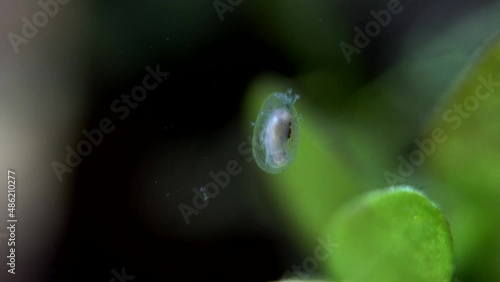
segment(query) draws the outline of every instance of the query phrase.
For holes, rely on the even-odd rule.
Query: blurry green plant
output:
[[[494,88],[500,79],[499,3],[471,14],[464,20],[446,28],[432,38],[425,29],[408,32],[398,63],[378,77],[364,84],[342,65],[332,64],[339,58],[332,56],[322,64],[315,59],[323,57],[325,50],[318,48],[318,56],[303,53],[309,50],[308,37],[319,39],[326,31],[305,31],[293,28],[297,22],[293,17],[280,17],[279,25],[265,30],[268,38],[275,38],[288,48],[299,72],[292,79],[268,74],[257,77],[249,87],[244,104],[245,122],[254,120],[265,97],[274,92],[282,92],[291,87],[302,97],[295,105],[298,113],[302,115],[300,143],[296,159],[286,172],[276,175],[261,175],[273,197],[299,247],[306,253],[314,248],[318,234],[331,234],[339,245],[329,261],[319,264],[333,281],[451,281],[453,276],[459,281],[500,281],[500,224],[496,217],[500,212],[500,167],[498,163],[500,135],[500,86],[476,107],[470,101],[480,83],[479,77],[495,81],[489,85]],[[398,155],[406,155],[415,147],[414,140],[428,137],[435,128],[443,128],[448,138],[426,157],[423,163],[415,167],[415,173],[404,179],[405,183],[425,190],[425,196],[415,190],[401,188],[371,191],[378,187],[387,187],[384,172],[398,167]],[[462,122],[445,120],[443,115],[457,104],[464,105],[466,99],[473,110],[464,115],[453,112]],[[264,19],[275,17],[273,9],[266,9]]]
[[[449,136],[447,141],[439,146],[422,168],[422,173],[442,189],[435,194],[435,198],[448,209],[457,248],[457,269],[466,276],[473,274],[474,281],[500,281],[500,243],[497,238],[500,230],[500,224],[495,215],[500,214],[500,166],[499,162],[500,150],[498,145],[500,140],[500,40],[495,40],[487,45],[467,71],[467,75],[461,77],[451,89],[449,95],[443,102],[437,113],[429,119],[424,132],[429,132],[434,128],[443,128]],[[494,83],[484,82],[490,80]]]

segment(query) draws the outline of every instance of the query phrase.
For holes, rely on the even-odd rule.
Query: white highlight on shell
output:
[[[275,174],[286,170],[295,158],[299,142],[299,117],[293,105],[299,97],[298,95],[292,95],[290,88],[286,93],[273,93],[265,100],[261,108],[254,127],[254,131],[252,143],[253,155],[259,167],[266,172]]]

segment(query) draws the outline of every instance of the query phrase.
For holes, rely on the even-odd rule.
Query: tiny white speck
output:
[[[169,193],[167,193],[166,196],[167,197],[171,194]]]
[[[157,182],[159,181],[155,181],[155,184],[159,183]]]
[[[206,201],[209,199],[208,194],[207,196],[206,191],[204,187],[202,186],[200,189],[200,191],[203,195],[204,196],[203,200]]]

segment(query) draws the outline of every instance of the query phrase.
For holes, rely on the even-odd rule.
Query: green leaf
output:
[[[269,191],[275,200],[278,206],[286,215],[283,220],[289,220],[289,225],[295,229],[293,234],[307,242],[311,238],[315,238],[322,229],[326,221],[341,200],[350,197],[352,184],[346,177],[347,173],[342,165],[338,155],[325,144],[326,137],[316,128],[312,114],[306,110],[307,96],[303,95],[296,103],[295,106],[299,114],[304,117],[300,122],[300,137],[298,152],[296,158],[288,170],[277,175],[259,174],[270,187]],[[249,88],[246,102],[247,116],[246,120],[250,121],[255,120],[263,102],[268,95],[274,92],[283,92],[293,84],[283,77],[268,75],[258,78]],[[337,189],[324,189],[328,187],[337,187],[341,187]]]
[[[378,175],[374,175],[369,168],[373,165],[383,167],[377,160],[376,151],[370,149],[373,145],[373,140],[362,131],[343,121],[335,121],[327,119],[315,108],[311,106],[311,98],[308,92],[303,93],[298,89],[294,88],[294,93],[300,94],[301,98],[295,103],[298,114],[303,117],[300,121],[300,140],[296,158],[287,170],[279,174],[271,175],[258,171],[258,177],[261,177],[268,186],[263,193],[270,193],[283,216],[283,220],[289,225],[293,236],[302,243],[305,250],[309,248],[309,244],[322,232],[325,224],[337,208],[357,194],[364,192]],[[249,86],[245,102],[245,123],[244,128],[248,129],[247,135],[251,135],[253,128],[247,124],[251,121],[255,121],[263,101],[273,92],[283,92],[287,89],[294,86],[293,82],[289,79],[275,75],[264,75],[259,77]]]
[[[453,258],[452,241],[449,226],[447,221],[441,212],[430,200],[420,193],[408,187],[398,187],[385,190],[370,192],[354,200],[337,212],[327,230],[327,234],[338,247],[333,252],[332,257],[328,261],[330,268],[341,281],[385,282],[396,281],[417,281],[442,282],[451,280],[453,269]]]
[[[449,96],[435,112],[436,114],[429,120],[424,138],[429,138],[434,128],[440,128],[445,132],[446,140],[441,144],[436,144],[435,153],[429,156],[422,168],[423,172],[432,177],[434,181],[438,181],[443,189],[434,193],[451,212],[451,221],[456,232],[457,264],[464,276],[473,275],[475,281],[498,281],[500,274],[496,266],[499,253],[498,248],[493,246],[499,243],[497,239],[500,226],[496,218],[490,215],[499,213],[498,199],[500,195],[500,167],[498,163],[500,132],[498,125],[500,117],[500,38],[496,37],[482,50],[478,51],[478,59],[467,71],[454,88],[450,89]]]
[[[472,196],[482,196],[477,193],[480,185],[482,193],[488,197],[499,195],[497,186],[500,182],[500,169],[498,162],[500,131],[498,125],[500,114],[500,40],[497,39],[493,44],[482,53],[482,58],[475,67],[470,70],[467,75],[454,90],[430,124],[429,128],[443,128],[448,136],[447,141],[440,146],[431,160],[430,171],[439,177],[468,190]]]

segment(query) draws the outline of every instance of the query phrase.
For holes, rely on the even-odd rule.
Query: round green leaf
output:
[[[333,252],[332,257],[328,262],[331,270],[340,281],[388,282],[393,281],[419,281],[442,282],[451,280],[453,269],[453,260],[452,241],[448,222],[438,208],[422,194],[408,187],[398,187],[385,190],[371,192],[351,202],[337,212],[327,230],[328,236],[339,246]]]

